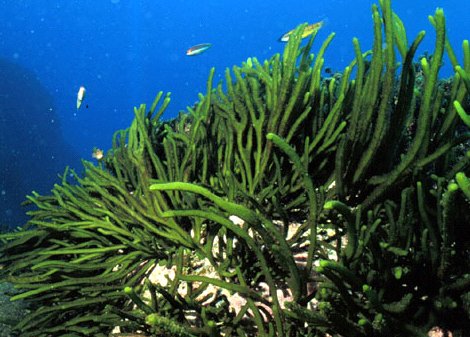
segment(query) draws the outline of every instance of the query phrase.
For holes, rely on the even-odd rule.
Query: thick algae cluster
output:
[[[50,196],[33,195],[28,198],[36,207],[26,228],[2,237],[6,241],[1,250],[2,276],[21,291],[11,299],[29,301],[31,311],[14,327],[23,336],[106,336],[110,335],[183,336],[343,336],[423,336],[434,324],[457,332],[470,328],[470,238],[468,234],[470,191],[469,170],[470,160],[468,120],[470,84],[470,47],[465,40],[463,64],[459,63],[446,39],[444,14],[439,8],[430,20],[436,30],[436,45],[431,57],[414,63],[416,49],[425,35],[422,31],[409,45],[403,25],[386,0],[373,7],[374,46],[364,53],[356,39],[353,43],[356,57],[342,73],[330,78],[321,78],[324,52],[334,35],[329,36],[315,55],[310,53],[314,38],[301,47],[302,25],[295,31],[282,54],[261,63],[254,58],[226,72],[225,81],[214,88],[210,72],[207,93],[193,109],[171,121],[160,120],[171,98],[160,93],[149,110],[143,105],[135,109],[135,118],[129,129],[115,133],[113,148],[98,166],[86,162],[83,178],[66,171],[61,184],[55,185]],[[444,83],[437,77],[446,51],[457,73]]]

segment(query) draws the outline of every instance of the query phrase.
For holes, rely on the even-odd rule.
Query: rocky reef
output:
[[[42,85],[33,72],[9,60],[0,58],[0,162],[0,225],[11,228],[24,224],[28,219],[25,214],[26,209],[19,206],[33,190],[43,193],[50,191],[54,182],[58,181],[57,174],[63,171],[65,165],[72,165],[76,160],[72,149],[63,139],[58,118],[55,109],[52,97]]]

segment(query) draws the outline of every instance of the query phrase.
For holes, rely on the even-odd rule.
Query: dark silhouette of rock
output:
[[[52,97],[41,84],[34,73],[17,64],[0,58],[0,225],[12,227],[24,223],[27,218],[25,214],[26,208],[19,206],[33,190],[42,193],[47,193],[58,179],[58,174],[62,173],[66,165],[72,164],[78,160],[71,148],[63,139],[58,119],[55,110]]]

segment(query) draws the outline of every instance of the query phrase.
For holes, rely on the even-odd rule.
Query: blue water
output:
[[[80,170],[80,158],[90,160],[93,147],[110,149],[113,132],[131,125],[134,106],[144,103],[150,104],[158,91],[171,92],[172,101],[164,117],[169,118],[193,105],[199,92],[205,93],[207,76],[211,67],[216,67],[216,81],[222,80],[225,68],[239,64],[253,55],[262,60],[282,51],[284,45],[277,40],[280,36],[300,23],[326,20],[326,25],[319,31],[316,47],[331,31],[337,34],[326,55],[326,67],[341,71],[353,58],[352,37],[359,37],[363,51],[372,47],[371,0],[264,1],[182,0],[163,1],[147,0],[4,0],[0,2],[0,166],[0,225],[18,225],[25,221],[24,210],[17,206],[32,189],[46,194],[58,180],[57,175],[67,164]],[[406,25],[409,41],[421,30],[426,30],[427,35],[420,51],[433,50],[434,32],[427,18],[438,7],[443,7],[446,15],[449,38],[462,61],[461,41],[470,38],[470,2],[466,0],[426,1],[395,0],[392,7]],[[187,57],[184,52],[194,44],[212,42],[212,48],[199,56]],[[81,110],[76,110],[76,95],[81,84],[88,90]],[[447,59],[441,76],[448,76],[452,73]]]

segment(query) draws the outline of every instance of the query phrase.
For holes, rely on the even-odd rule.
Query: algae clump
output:
[[[82,177],[67,171],[49,196],[33,193],[28,200],[36,206],[25,229],[1,236],[6,242],[1,249],[2,277],[21,291],[11,299],[28,301],[32,310],[14,327],[24,336],[104,336],[137,332],[149,336],[322,336],[326,333],[335,336],[422,336],[436,324],[457,332],[469,329],[470,285],[470,238],[464,224],[470,223],[469,201],[469,134],[465,111],[469,111],[469,56],[460,65],[446,39],[445,18],[440,8],[430,19],[436,31],[436,46],[431,58],[414,62],[416,49],[425,35],[422,31],[409,45],[403,25],[386,0],[373,7],[374,44],[371,51],[362,52],[358,39],[354,39],[355,60],[339,75],[322,78],[323,56],[334,35],[329,36],[314,56],[311,51],[315,36],[301,46],[302,24],[291,36],[282,54],[260,63],[255,57],[225,72],[225,82],[213,87],[214,70],[210,72],[206,95],[200,95],[198,104],[174,120],[164,122],[161,118],[171,98],[160,92],[149,109],[141,104],[130,127],[115,134],[112,148],[98,166],[84,161],[85,173]],[[446,50],[456,70],[454,77],[444,82],[437,77]],[[469,43],[464,43],[464,55],[470,55]]]

